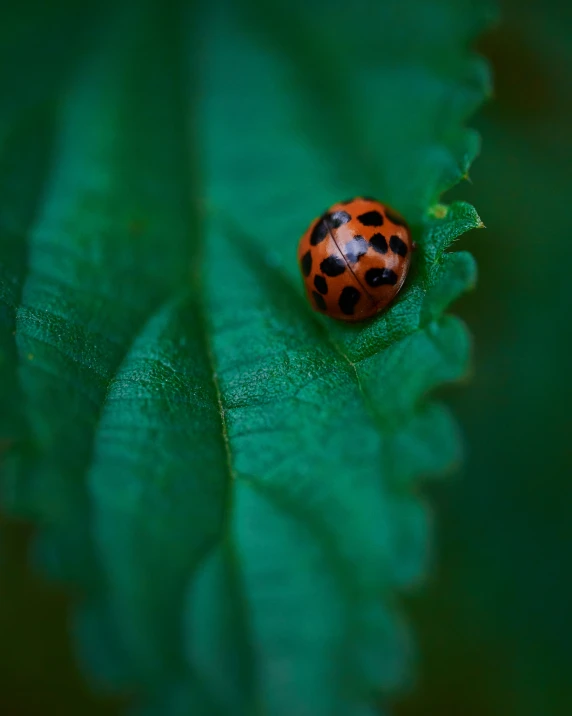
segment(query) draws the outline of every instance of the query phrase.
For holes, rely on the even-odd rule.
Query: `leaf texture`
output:
[[[463,121],[488,91],[487,68],[466,49],[487,15],[469,4],[434,0],[400,12],[398,2],[356,3],[360,33],[348,31],[345,4],[279,3],[271,10],[254,2],[219,2],[208,8],[142,3],[100,10],[104,19],[68,80],[29,105],[4,111],[0,180],[7,189],[0,198],[3,404],[3,438],[10,444],[1,481],[4,506],[40,525],[35,557],[41,569],[79,594],[74,627],[79,656],[96,686],[136,694],[135,710],[142,714],[364,715],[409,678],[413,646],[395,604],[396,591],[417,582],[428,568],[429,516],[414,487],[419,478],[439,475],[460,460],[460,436],[446,407],[427,398],[435,387],[466,375],[471,342],[463,323],[443,311],[476,280],[471,255],[446,251],[461,234],[482,224],[472,206],[436,204],[441,193],[464,177],[479,143]],[[419,246],[406,287],[388,311],[364,326],[341,326],[313,313],[304,300],[295,259],[296,241],[310,220],[335,200],[360,193],[377,195],[407,215]]]

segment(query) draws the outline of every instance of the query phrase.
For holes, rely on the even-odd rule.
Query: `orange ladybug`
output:
[[[389,207],[371,198],[358,197],[348,201],[336,203],[325,213],[313,221],[300,240],[298,251],[298,258],[309,300],[315,309],[337,319],[353,322],[364,320],[378,313],[392,301],[402,287],[408,272],[413,244],[408,226],[403,218]]]

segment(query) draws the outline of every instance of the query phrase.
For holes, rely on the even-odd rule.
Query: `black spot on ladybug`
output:
[[[340,210],[332,213],[326,213],[319,219],[311,233],[310,240],[311,245],[317,245],[323,241],[331,230],[338,228],[351,220],[351,215],[343,210]]]
[[[328,276],[333,277],[340,275],[345,271],[346,267],[344,260],[340,257],[336,255],[329,256],[320,263],[320,269],[324,274]]]
[[[325,239],[328,234],[329,230],[328,224],[326,220],[326,215],[325,215],[319,219],[311,233],[310,240],[310,245],[316,245],[320,243]]]
[[[377,199],[374,198],[370,196],[363,196],[360,198],[366,201],[373,202],[377,202]]]
[[[405,221],[402,216],[393,210],[385,207],[385,214],[388,219],[393,223],[399,226],[407,227],[407,223]]]
[[[346,286],[342,291],[339,299],[338,304],[342,312],[346,315],[353,315],[354,313],[355,307],[361,297],[361,293],[353,286]]]
[[[382,214],[376,210],[372,210],[358,216],[358,220],[365,226],[382,226],[384,222]]]
[[[375,233],[370,239],[370,243],[373,248],[378,252],[384,254],[388,252],[388,247],[387,242],[384,236],[380,233]]]
[[[368,251],[368,243],[363,236],[357,235],[344,246],[344,253],[347,259],[352,263],[356,262]]]
[[[351,215],[343,210],[340,210],[328,215],[326,219],[328,223],[331,228],[337,228],[351,220]]]
[[[320,275],[316,275],[314,279],[314,284],[316,289],[322,294],[327,294],[328,290],[328,286],[326,281],[324,277]]]
[[[322,295],[318,293],[315,291],[313,291],[312,294],[313,297],[316,305],[320,310],[325,311],[327,309],[325,301]]]
[[[407,255],[408,251],[407,245],[405,243],[402,239],[395,235],[390,236],[389,246],[394,253],[404,257]]]
[[[312,265],[312,258],[311,251],[307,251],[304,255],[301,260],[301,266],[304,276],[308,277],[311,271]]]
[[[365,279],[368,285],[375,288],[384,285],[395,285],[398,279],[397,275],[393,270],[385,268],[384,269],[376,268],[372,268],[367,271],[365,275]]]

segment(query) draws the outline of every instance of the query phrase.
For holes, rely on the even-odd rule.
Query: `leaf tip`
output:
[[[428,214],[431,218],[440,219],[444,219],[447,215],[449,211],[449,206],[440,203],[432,206],[428,209]]]

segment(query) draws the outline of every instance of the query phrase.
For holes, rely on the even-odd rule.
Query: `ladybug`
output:
[[[351,200],[334,204],[327,212],[313,221],[300,240],[298,251],[298,258],[309,300],[315,309],[337,319],[353,322],[364,320],[378,313],[392,301],[402,287],[408,272],[413,245],[409,229],[404,219],[391,208],[371,198],[358,197]]]

